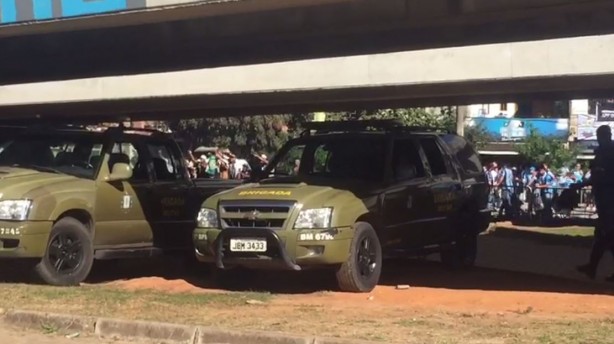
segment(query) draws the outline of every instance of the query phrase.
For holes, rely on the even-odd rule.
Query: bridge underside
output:
[[[535,98],[563,99],[593,97],[610,97],[614,90],[614,59],[609,57],[614,46],[614,34],[527,42],[506,43],[345,57],[317,59],[233,67],[208,68],[186,71],[59,81],[0,86],[0,119],[31,118],[35,116],[52,119],[81,119],[96,120],[119,116],[128,116],[135,119],[173,118],[224,115],[244,115],[262,113],[302,112],[409,106],[422,106],[512,101]]]
[[[7,106],[0,108],[0,121],[14,122],[23,120],[29,123],[33,117],[43,120],[95,123],[103,121],[124,119],[141,120],[167,120],[202,117],[258,115],[256,114],[306,113],[320,111],[353,111],[359,109],[372,109],[493,103],[528,101],[536,99],[547,100],[602,98],[610,98],[614,92],[614,74],[585,77],[563,77],[548,79],[533,79],[416,86],[367,87],[339,90],[319,90],[249,94],[205,95],[177,96],[118,100],[114,101],[100,100],[81,102],[42,104],[23,106]]]
[[[254,1],[223,1],[217,4],[101,16],[71,20],[0,28],[0,44],[3,48],[0,66],[0,84],[6,84],[115,75],[126,75],[318,58],[355,55],[445,47],[614,33],[614,0],[403,0],[323,0],[313,1],[293,0],[292,8],[283,8],[278,0]],[[262,7],[256,5],[266,2],[270,5]]]

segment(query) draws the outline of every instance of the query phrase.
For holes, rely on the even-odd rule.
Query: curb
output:
[[[13,326],[31,329],[51,329],[55,332],[66,333],[76,332],[110,338],[127,338],[157,340],[179,343],[198,344],[243,344],[247,343],[254,344],[377,344],[372,342],[323,338],[312,336],[300,336],[282,333],[255,331],[247,331],[227,330],[215,328],[164,323],[91,317],[18,310],[9,310],[0,317],[0,322]]]

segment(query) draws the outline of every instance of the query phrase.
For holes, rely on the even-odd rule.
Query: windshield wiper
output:
[[[42,172],[54,173],[58,174],[62,174],[62,172],[56,169],[49,167],[32,164],[13,164],[12,167],[18,167],[36,170]]]

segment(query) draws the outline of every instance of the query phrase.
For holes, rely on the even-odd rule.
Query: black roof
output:
[[[55,132],[71,135],[69,134],[108,135],[144,135],[160,139],[163,138],[170,138],[171,136],[163,132],[156,129],[146,129],[125,127],[121,126],[117,127],[109,127],[101,131],[93,130],[87,126],[83,125],[53,125],[43,124],[26,126],[28,125],[22,125],[0,124],[0,131],[6,133],[14,133],[18,135],[29,134],[35,135],[46,134],[52,134]]]
[[[433,134],[442,133],[451,134],[450,130],[443,128],[415,126],[408,126],[399,120],[352,120],[350,121],[335,121],[309,122],[304,125],[306,130],[300,136],[306,136],[327,134],[336,133],[385,133],[429,133]]]

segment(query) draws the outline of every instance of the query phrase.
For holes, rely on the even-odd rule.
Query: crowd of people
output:
[[[610,177],[614,175],[614,146],[610,127],[606,125],[598,128],[597,135],[599,146],[595,152],[595,158],[587,170],[580,164],[576,164],[573,169],[562,169],[554,172],[547,164],[529,165],[517,168],[505,163],[501,168],[495,161],[487,165],[484,170],[491,188],[490,201],[494,211],[498,211],[500,216],[514,216],[524,202],[528,204],[527,211],[551,216],[564,209],[571,209],[579,203],[581,190],[589,190],[591,195],[584,200],[597,214],[595,229],[594,243],[587,263],[577,267],[578,271],[594,280],[600,262],[607,251],[614,255],[614,180]],[[614,283],[614,274],[605,279]]]
[[[190,150],[186,158],[186,162],[190,175],[193,179],[200,178],[231,179],[246,179],[250,178],[252,171],[256,169],[262,169],[268,162],[268,157],[264,154],[254,154],[248,159],[239,158],[227,148],[223,149],[216,149],[213,151],[206,152],[197,157]]]
[[[568,214],[581,202],[580,192],[572,187],[576,184],[580,184],[591,176],[591,170],[583,168],[582,164],[578,163],[572,168],[562,168],[556,172],[545,163],[537,164],[528,164],[518,167],[507,164],[500,165],[496,162],[492,162],[483,167],[491,189],[489,202],[492,209],[498,212],[499,216],[508,218],[518,216],[523,211],[531,215],[537,215],[548,218],[557,215]],[[587,204],[587,211],[594,211],[594,206],[591,200],[590,192],[583,192],[584,200]]]

